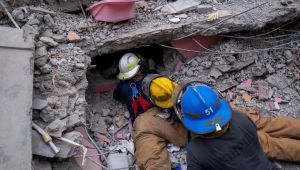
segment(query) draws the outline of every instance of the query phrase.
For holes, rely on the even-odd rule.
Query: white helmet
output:
[[[139,57],[132,53],[125,53],[127,54],[123,55],[119,62],[119,68],[120,72],[117,77],[121,80],[126,80],[131,78],[135,76],[139,70],[140,68],[139,61],[140,61]]]

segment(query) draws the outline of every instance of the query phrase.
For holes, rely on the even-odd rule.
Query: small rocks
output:
[[[76,33],[74,31],[70,31],[70,33],[69,31],[67,37],[68,41],[72,42],[76,42],[80,41],[80,36]]]
[[[45,46],[43,46],[39,48],[36,50],[36,56],[38,57],[42,57],[47,56],[47,50]]]
[[[25,17],[24,13],[21,8],[17,8],[13,10],[12,13],[13,18],[17,21],[22,21]]]
[[[43,74],[47,74],[51,72],[52,71],[52,67],[48,64],[43,65],[41,68],[40,66],[40,70]]]
[[[58,34],[54,34],[51,36],[56,42],[60,43],[65,41],[65,37],[62,35]]]
[[[213,67],[210,71],[210,75],[209,73],[210,76],[215,78],[216,79],[222,75],[222,72],[217,69]]]
[[[50,46],[54,47],[58,46],[58,43],[51,38],[49,37],[40,37],[40,41],[41,41],[46,44]]]
[[[212,62],[210,61],[204,61],[206,62],[202,62],[201,65],[202,66],[207,69],[208,69],[212,66]]]

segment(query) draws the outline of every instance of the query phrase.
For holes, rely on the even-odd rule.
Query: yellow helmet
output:
[[[164,108],[168,108],[173,107],[174,103],[173,102],[173,93],[175,89],[175,88],[179,86],[178,84],[167,77],[155,74],[151,74],[153,75],[149,75],[143,79],[143,86],[142,88],[145,94],[150,98],[153,103],[159,107]]]

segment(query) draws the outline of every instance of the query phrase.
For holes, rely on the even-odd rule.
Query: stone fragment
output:
[[[13,10],[11,14],[12,14],[13,18],[17,21],[22,21],[25,17],[24,13],[21,8],[17,8]]]
[[[41,35],[41,37],[48,37],[52,38],[53,34],[52,30],[50,29],[46,29]]]
[[[47,107],[41,111],[40,115],[41,119],[45,122],[50,122],[54,120],[60,116],[60,115],[58,111],[51,108],[51,107]]]
[[[237,71],[243,69],[243,68],[248,66],[252,64],[252,62],[253,64],[255,60],[251,58],[252,59],[245,60],[247,61],[242,61],[233,63],[232,67],[230,71]]]
[[[291,59],[292,57],[292,52],[289,50],[285,50],[284,53],[284,57],[285,55],[286,59]]]
[[[69,31],[67,37],[68,41],[72,42],[76,42],[80,41],[80,36],[76,33],[73,31]]]
[[[47,65],[48,59],[48,57],[44,56],[45,57],[40,57],[35,59],[34,61],[35,65],[39,67],[40,68],[44,66],[46,63]]]
[[[36,155],[40,155],[41,156],[53,158],[55,155],[55,154],[48,144],[47,144],[43,141],[42,137],[37,131],[33,130],[32,131],[32,141],[31,139],[32,145],[32,154]]]
[[[258,77],[260,77],[264,75],[267,71],[268,70],[264,67],[258,68],[260,67],[257,67],[253,70],[252,71],[253,76]]]
[[[47,50],[45,46],[43,46],[41,47],[36,49],[36,55],[37,59],[38,57],[42,57],[47,56]]]
[[[227,62],[228,61],[230,63],[234,63],[236,61],[236,57],[232,56],[234,55],[229,55],[231,56],[228,56],[225,58]]]
[[[194,75],[194,73],[192,69],[188,69],[187,73],[186,71],[186,76],[190,77]]]
[[[46,24],[47,25],[51,28],[54,27],[55,23],[52,17],[48,14],[44,16],[44,20]]]
[[[102,109],[102,116],[105,117],[109,115],[111,111],[110,109]]]
[[[84,69],[85,65],[82,63],[77,63],[76,62],[75,67],[79,69]]]
[[[65,142],[61,141],[59,141],[55,140],[55,142],[59,148],[61,148],[59,152],[55,157],[62,158],[68,158],[75,155],[77,151],[78,146],[71,145]],[[72,141],[77,143],[81,143],[83,137],[81,133],[76,131],[72,131],[72,132],[67,133],[62,136],[63,137],[68,139]]]
[[[91,129],[93,132],[97,132],[102,134],[106,134],[107,132],[107,126],[105,120],[105,118],[103,117],[97,117],[95,116],[92,120],[92,125]]]
[[[35,14],[31,14],[28,18],[27,24],[32,25],[36,25],[40,24],[40,22],[37,18]]]
[[[275,69],[269,64],[267,64],[266,67],[269,73],[271,74],[275,72]]]
[[[166,4],[161,10],[161,12],[168,14],[172,14],[181,13],[194,9],[198,8],[197,7],[197,5],[199,5],[201,1],[193,0],[178,0],[178,1]]]
[[[51,163],[47,161],[43,161],[35,159],[33,159],[32,162],[32,170],[52,170]]]
[[[36,7],[30,6],[29,8],[31,9],[29,10],[35,13],[37,13],[46,14],[55,15],[55,12],[51,11],[48,10],[41,7]]]
[[[47,64],[43,65],[43,66],[39,68],[41,72],[41,73],[46,74],[50,73],[52,71],[52,67],[48,64]]]
[[[173,23],[177,23],[180,22],[180,18],[174,17],[175,18],[170,18],[169,21]]]
[[[45,129],[45,131],[49,133],[49,135],[56,137],[61,137],[62,135],[62,133],[65,129],[66,131],[67,126],[66,128],[66,122],[63,121],[59,119],[57,119],[55,120],[48,125]]]
[[[41,41],[46,44],[50,46],[56,47],[57,45],[58,47],[58,43],[51,38],[49,37],[40,37],[40,41]]]
[[[288,79],[286,76],[277,74],[275,74],[270,76],[265,80],[273,86],[277,87],[281,89],[283,89],[289,86],[292,82],[292,80]]]
[[[212,77],[214,77],[216,79],[222,75],[222,72],[217,69],[214,67],[210,70],[209,76],[210,75]]]
[[[251,96],[247,93],[246,92],[242,94],[242,97],[245,102],[250,102],[252,100],[252,96]]]
[[[32,109],[41,110],[48,106],[48,104],[47,100],[45,100],[36,98],[34,99],[33,100],[32,105]]]
[[[219,65],[215,67],[221,71],[221,72],[225,73],[230,71],[232,67],[229,65]]]
[[[217,84],[217,88],[222,92],[227,90],[239,84],[238,83],[238,82],[234,80],[227,80],[227,81],[220,83]]]
[[[57,34],[53,34],[52,37],[55,41],[60,43],[65,41],[65,37],[63,35]]]
[[[69,128],[71,128],[80,124],[81,122],[79,116],[79,114],[75,113],[62,120],[63,121],[66,123],[66,127]]]

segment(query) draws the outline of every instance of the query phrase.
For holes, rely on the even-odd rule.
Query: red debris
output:
[[[135,14],[135,0],[102,0],[102,1],[94,3],[93,5],[86,9],[91,12],[91,13],[95,20],[99,21],[103,21],[115,23],[133,18]]]
[[[95,137],[99,140],[103,142],[105,142],[110,143],[110,139],[106,137],[106,136],[99,133],[95,133]]]
[[[99,170],[103,169],[96,164],[101,164],[99,157],[99,153],[98,153],[97,149],[93,149],[94,147],[88,140],[87,141],[88,137],[84,128],[82,127],[76,127],[75,130],[76,131],[80,132],[83,136],[82,145],[86,146],[87,148],[87,156],[90,155],[94,155],[88,158],[90,159],[86,159],[85,163],[82,167],[82,155],[84,155],[80,152],[80,148],[78,151],[76,155],[75,156],[75,160],[78,165],[79,166],[83,169],[81,170]]]
[[[121,133],[117,133],[116,135],[117,139],[123,139],[123,134]]]
[[[251,87],[252,85],[253,80],[251,79],[249,79],[245,81],[240,84],[239,86],[246,87]]]
[[[187,60],[188,58],[188,60],[193,58],[198,54],[203,51],[205,51],[205,49],[206,48],[210,48],[211,47],[222,39],[222,37],[220,36],[214,35],[216,36],[197,36],[189,38],[187,38],[179,40],[173,40],[170,42],[174,47],[179,48],[197,51],[199,51],[200,52],[196,52],[181,50],[178,49],[178,50]],[[203,46],[202,48],[199,44],[199,43]]]
[[[288,103],[288,101],[284,100],[280,97],[275,97],[274,100],[276,102],[279,104],[282,103]]]
[[[100,93],[113,90],[117,85],[118,81],[119,80],[107,80],[98,84],[89,85],[88,90],[88,92],[95,93]]]

